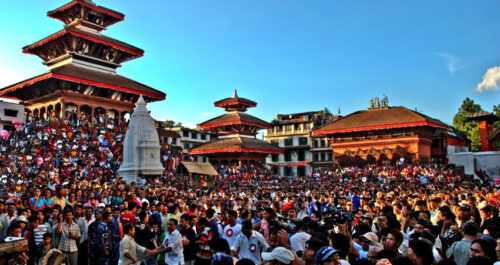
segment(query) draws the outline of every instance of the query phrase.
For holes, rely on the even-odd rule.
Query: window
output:
[[[279,155],[277,154],[272,154],[272,158],[271,156],[272,162],[278,162],[279,158]]]
[[[298,153],[298,161],[304,161],[305,159],[305,151],[303,150],[299,150]]]
[[[279,141],[277,140],[271,140],[271,142],[270,142],[272,145],[279,146]]]
[[[177,138],[172,138],[171,143],[172,144],[174,145],[177,144]]]
[[[207,158],[205,157],[203,157],[202,160],[204,163],[207,162]]]
[[[318,162],[318,154],[314,154],[313,157],[313,162]]]
[[[183,137],[189,137],[189,132],[187,131],[183,131]]]
[[[328,153],[328,161],[333,161],[333,154],[332,153]]]
[[[315,140],[314,143],[314,148],[318,148],[319,146],[319,140]]]
[[[189,149],[190,147],[189,143],[185,143],[184,145],[184,149]]]
[[[4,115],[10,117],[17,117],[18,111],[16,110],[8,109],[4,109]]]
[[[321,140],[321,146],[322,148],[326,147],[326,142],[323,138],[323,140]]]
[[[287,140],[286,138],[284,142],[285,146],[292,146],[293,144],[293,138],[288,138]]]
[[[202,133],[200,137],[201,137],[201,140],[206,140],[206,134],[204,134]]]
[[[197,139],[197,133],[196,132],[192,132],[191,134],[191,138],[193,139]]]
[[[286,162],[290,162],[292,160],[291,156],[292,158],[292,152],[290,151],[285,151],[284,157]]]
[[[285,167],[284,170],[285,171],[284,174],[286,176],[291,176],[291,167]]]
[[[322,162],[326,161],[325,158],[325,154],[323,153],[321,153],[321,160]]]
[[[294,128],[296,131],[300,130],[300,124],[296,124],[295,123]]]
[[[307,137],[300,137],[299,140],[299,145],[308,145],[308,141]]]

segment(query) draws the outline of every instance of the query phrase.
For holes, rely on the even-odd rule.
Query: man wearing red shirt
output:
[[[130,223],[134,226],[135,226],[136,222],[135,214],[137,206],[136,203],[132,202],[131,201],[128,205],[128,210],[127,210],[121,214],[120,221],[121,222],[123,226]]]

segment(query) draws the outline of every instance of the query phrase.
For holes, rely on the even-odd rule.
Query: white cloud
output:
[[[194,122],[185,122],[187,123],[182,123],[183,126],[186,127],[193,129],[195,129],[197,126],[198,125]]]
[[[447,65],[447,69],[450,74],[452,74],[459,70],[463,69],[462,60],[461,58],[449,52],[443,52],[439,53],[436,53],[437,56],[441,57],[445,60]]]
[[[489,68],[483,76],[483,80],[477,85],[476,90],[477,91],[483,93],[481,92],[491,91],[495,91],[499,89],[500,77],[500,66],[494,66],[496,67]]]
[[[200,115],[205,117],[215,115],[215,113],[205,112],[206,113],[200,113],[202,114]]]

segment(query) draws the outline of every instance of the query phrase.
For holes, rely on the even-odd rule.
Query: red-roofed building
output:
[[[144,51],[139,48],[106,36],[100,33],[113,24],[124,20],[124,15],[120,13],[97,5],[89,0],[74,0],[69,3],[49,12],[47,16],[61,21],[65,24],[64,29],[43,39],[23,48],[24,53],[40,56],[48,68],[48,72],[1,89],[0,96],[8,96],[20,98],[25,104],[29,115],[48,117],[53,115],[61,116],[70,111],[85,115],[87,119],[95,120],[98,116],[116,119],[121,118],[127,113],[132,112],[138,99],[141,94],[147,102],[151,102],[165,99],[166,95],[162,92],[140,83],[117,74],[116,70],[123,63],[143,56]]]
[[[358,111],[338,119],[315,130],[312,135],[329,137],[334,154],[335,163],[342,165],[358,165],[390,162],[394,163],[404,158],[405,162],[420,161],[444,161],[446,157],[448,131],[451,131],[451,127],[438,120],[400,106],[389,107],[385,98],[381,106],[376,98],[377,104],[372,103],[369,109]]]
[[[215,106],[225,109],[227,113],[207,121],[199,125],[201,129],[213,131],[219,138],[213,139],[207,143],[197,146],[189,150],[189,155],[204,155],[208,157],[211,163],[218,164],[223,164],[236,163],[241,164],[250,163],[264,163],[267,155],[272,154],[282,154],[283,150],[276,146],[255,138],[258,130],[271,128],[271,124],[260,119],[245,113],[248,108],[257,106],[256,102],[243,98],[239,98],[235,89],[233,97],[221,100],[214,103]]]

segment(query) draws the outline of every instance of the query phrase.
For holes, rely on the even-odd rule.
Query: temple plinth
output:
[[[232,164],[237,163],[241,165],[247,163],[264,163],[267,155],[272,154],[280,154],[284,152],[278,147],[256,138],[257,131],[261,129],[271,128],[271,124],[249,114],[245,113],[248,108],[255,107],[258,103],[244,98],[240,98],[235,90],[233,97],[214,102],[214,106],[222,108],[228,113],[204,122],[200,126],[202,129],[214,131],[218,138],[189,150],[189,155],[203,155],[208,156],[211,162],[215,164]]]

